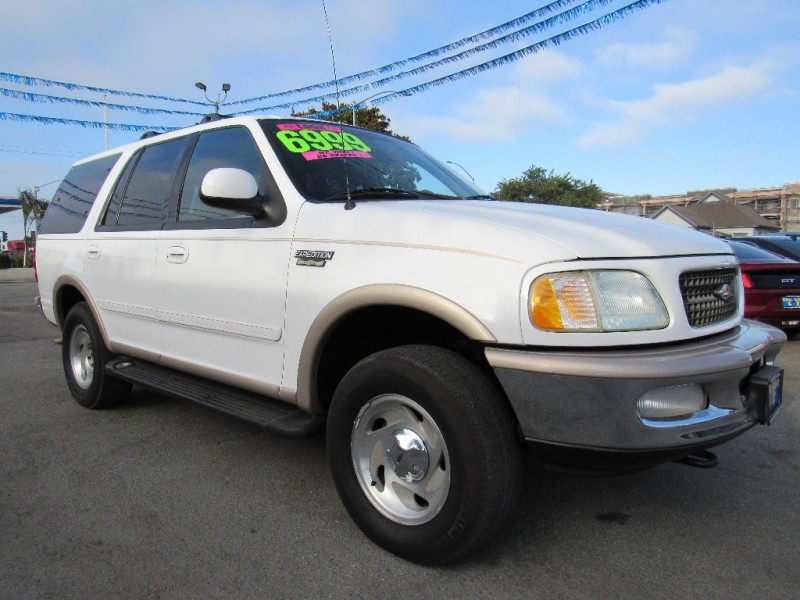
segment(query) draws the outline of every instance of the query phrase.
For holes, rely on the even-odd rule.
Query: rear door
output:
[[[147,146],[135,153],[129,161],[116,184],[110,200],[97,226],[87,235],[85,270],[96,305],[115,351],[128,352],[154,359],[159,356],[162,334],[157,315],[162,293],[156,278],[155,262],[157,239],[167,219],[169,207],[175,192],[176,177],[187,151],[189,138],[182,137]]]

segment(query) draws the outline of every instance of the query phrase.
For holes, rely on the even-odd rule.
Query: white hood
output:
[[[540,263],[558,260],[619,258],[641,258],[690,255],[733,254],[729,246],[714,237],[689,229],[653,221],[649,219],[594,210],[516,202],[488,201],[382,201],[358,203],[354,210],[345,212],[335,220],[348,230],[350,239],[353,232],[368,232],[363,241],[390,242],[449,247],[526,260]]]

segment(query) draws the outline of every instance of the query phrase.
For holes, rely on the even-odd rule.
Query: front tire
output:
[[[332,472],[342,501],[356,524],[377,544],[406,559],[425,564],[451,563],[476,550],[506,525],[512,515],[520,485],[520,448],[511,411],[497,389],[477,367],[453,351],[428,346],[405,346],[379,352],[362,360],[344,376],[334,395],[328,419],[327,438]]]
[[[100,330],[86,303],[80,302],[71,308],[65,320],[62,347],[62,361],[68,386],[75,400],[83,406],[92,409],[106,408],[126,398],[131,388],[130,384],[110,377],[105,371],[105,366],[112,356],[105,346]]]

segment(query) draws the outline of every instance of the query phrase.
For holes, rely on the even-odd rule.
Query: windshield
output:
[[[329,123],[289,119],[261,121],[262,129],[296,187],[306,199],[321,201],[344,201],[350,196],[355,199],[388,199],[465,198],[485,195],[481,190],[466,182],[413,144],[392,136],[364,129]]]

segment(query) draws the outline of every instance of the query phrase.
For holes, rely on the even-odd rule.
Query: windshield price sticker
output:
[[[282,131],[286,130],[295,131],[305,130],[320,131],[326,131],[341,132],[342,130],[340,126],[320,123],[321,124],[307,123],[282,123],[275,126]]]
[[[307,161],[331,158],[372,158],[371,148],[354,134],[342,132],[340,127],[321,124],[293,124],[279,124],[276,136],[288,150],[294,153],[300,153]]]

